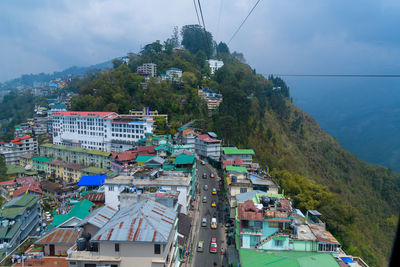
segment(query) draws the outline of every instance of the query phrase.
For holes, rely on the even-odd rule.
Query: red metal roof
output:
[[[262,210],[257,208],[253,202],[254,201],[248,200],[247,201],[243,203],[239,203],[238,208],[238,217],[239,219],[252,220],[264,220]]]
[[[292,211],[292,208],[288,200],[286,200],[282,199],[278,201],[281,203],[282,209],[284,211]]]
[[[113,112],[90,112],[72,111],[61,111],[53,113],[53,116],[63,116],[76,117],[80,116],[85,117],[92,117],[94,118],[99,116],[106,119],[112,119],[117,117],[118,115],[117,113]]]
[[[14,180],[9,180],[1,182],[0,181],[0,186],[4,186],[11,185],[15,184],[15,180],[13,179]]]
[[[70,228],[54,228],[49,232],[35,242],[37,244],[66,244],[71,245],[75,244],[76,241],[79,236],[80,232],[80,230],[75,228],[76,229]]]
[[[214,142],[220,142],[222,141],[217,139],[211,138],[208,134],[204,134],[202,135],[198,135],[198,138],[203,141],[208,143],[211,142],[209,143]]]
[[[42,190],[36,185],[26,185],[26,184],[21,187],[17,189],[13,192],[13,196],[14,198],[19,196],[27,192],[36,192],[34,193],[42,194]]]

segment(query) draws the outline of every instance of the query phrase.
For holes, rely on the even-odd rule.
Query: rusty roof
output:
[[[73,245],[76,241],[80,234],[81,230],[82,229],[76,228],[54,228],[36,241],[35,243],[44,245],[48,244],[69,245]]]
[[[238,217],[239,219],[252,220],[263,220],[263,212],[262,210],[257,208],[253,202],[254,201],[248,200],[243,203],[239,203],[238,208]]]
[[[104,203],[105,201],[105,193],[103,192],[92,192],[87,194],[82,198],[85,199],[86,199],[92,202],[99,202]]]
[[[281,205],[283,211],[292,211],[292,208],[289,201],[288,200],[280,199],[279,201]]]
[[[323,226],[315,224],[309,224],[309,226],[312,232],[316,237],[319,242],[323,242],[335,244],[341,245],[340,244],[331,233],[326,230]]]
[[[154,201],[147,199],[117,212],[112,219],[108,222],[93,236],[91,240],[97,242],[109,241],[128,242],[139,242],[162,243],[167,243],[170,233],[173,229],[177,217],[177,213],[174,210]]]
[[[109,206],[104,206],[100,208],[95,210],[87,217],[80,223],[80,225],[84,225],[88,223],[89,223],[100,228],[104,226],[115,214],[117,210]]]

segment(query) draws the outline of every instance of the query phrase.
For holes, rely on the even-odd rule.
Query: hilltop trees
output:
[[[182,40],[182,45],[193,54],[195,54],[201,50],[206,54],[207,58],[211,57],[214,49],[213,38],[212,34],[210,32],[206,31],[199,25],[184,25],[181,30]]]

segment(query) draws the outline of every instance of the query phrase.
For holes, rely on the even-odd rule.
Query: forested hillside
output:
[[[303,210],[310,209],[317,209],[322,213],[329,229],[339,240],[348,253],[361,256],[372,266],[383,266],[387,265],[394,236],[400,204],[400,175],[385,168],[373,166],[365,163],[343,149],[336,140],[323,131],[314,119],[290,103],[289,89],[280,78],[273,77],[265,78],[243,63],[243,57],[238,53],[230,53],[228,48],[224,43],[217,44],[212,41],[212,35],[207,33],[208,38],[204,38],[204,31],[200,26],[190,25],[182,28],[182,43],[187,50],[173,50],[178,44],[177,33],[163,43],[158,41],[148,45],[137,55],[131,55],[129,65],[114,59],[114,68],[71,83],[69,88],[79,91],[80,95],[73,100],[72,106],[73,110],[114,111],[125,114],[132,109],[140,109],[147,106],[170,116],[170,125],[164,125],[162,130],[173,134],[182,123],[195,119],[199,128],[215,131],[228,144],[253,148],[261,165],[268,165],[288,196],[293,200],[295,206]],[[182,82],[160,81],[153,77],[145,84],[143,78],[134,73],[138,65],[148,62],[157,63],[159,73],[164,73],[167,68],[175,67],[183,70]],[[205,104],[197,95],[198,87],[210,87],[223,95],[223,101],[217,111],[210,117]],[[223,60],[225,65],[212,76],[205,61],[209,55]]]

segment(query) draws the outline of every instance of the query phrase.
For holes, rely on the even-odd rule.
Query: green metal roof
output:
[[[173,163],[174,164],[193,164],[193,163],[195,160],[195,155],[179,154],[175,159]]]
[[[49,105],[50,109],[67,109],[67,106],[64,104],[53,104],[55,103]]]
[[[247,169],[245,167],[235,166],[228,165],[227,167],[226,165],[226,171],[242,172],[243,172],[247,173]]]
[[[7,203],[3,205],[2,210],[2,217],[10,219],[14,219],[18,216],[22,215],[25,211],[26,208],[30,208],[37,204],[38,200],[40,199],[36,196],[32,195],[24,195],[14,202],[12,201]]]
[[[136,158],[136,162],[144,162],[154,157],[155,156],[139,156]]]
[[[2,213],[2,217],[8,219],[14,219],[19,216],[23,214],[25,210],[25,208],[23,207],[17,207],[13,208],[8,208],[3,210]]]
[[[41,163],[45,163],[53,160],[52,158],[44,157],[36,157],[31,159],[34,161],[36,161]]]
[[[40,146],[43,147],[45,147],[57,149],[62,150],[67,150],[75,152],[85,153],[90,154],[103,156],[108,157],[110,154],[110,152],[103,151],[97,150],[90,150],[83,148],[75,147],[71,147],[59,145],[55,145],[47,143]]]
[[[163,170],[169,171],[167,170],[173,170],[175,168],[173,164],[168,163],[164,163],[163,166]]]
[[[12,239],[13,237],[19,229],[21,227],[22,223],[23,222],[16,222],[10,227],[5,227],[1,226],[0,229],[0,239]]]
[[[234,154],[247,154],[254,155],[255,153],[253,149],[239,149],[236,147],[223,147],[222,149],[223,153],[227,155]]]
[[[85,172],[95,174],[106,173],[107,171],[106,169],[98,168],[99,167],[95,167],[91,166],[93,167],[89,167],[81,170],[81,172]]]
[[[55,215],[53,221],[52,226],[57,226],[74,217],[76,217],[83,220],[85,218],[90,214],[90,210],[94,203],[85,199],[75,204],[74,205],[68,214]]]
[[[160,150],[161,149],[168,150],[168,147],[162,145],[158,145],[160,146],[155,147],[155,150]]]
[[[34,195],[29,195],[23,195],[21,198],[11,205],[9,206],[16,207],[23,207],[30,208],[34,206],[37,202],[38,200],[39,202],[39,197],[38,197]]]
[[[339,265],[331,254],[327,253],[311,252],[283,251],[263,251],[251,249],[240,249],[240,253],[241,265],[243,267],[264,266],[275,267],[318,267],[322,266],[327,267],[338,267]]]
[[[24,173],[25,172],[25,168],[21,166],[15,165],[7,165],[7,169],[6,174],[9,175],[21,173]]]

